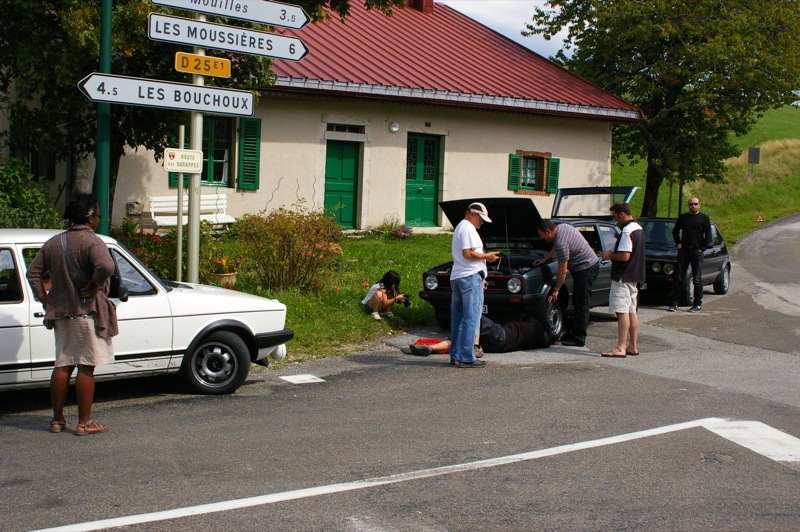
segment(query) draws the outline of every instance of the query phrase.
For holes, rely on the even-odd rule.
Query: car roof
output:
[[[0,229],[0,244],[41,244],[60,233],[64,230],[52,229],[5,229]],[[115,242],[115,239],[108,236],[98,234],[99,237],[107,243]]]

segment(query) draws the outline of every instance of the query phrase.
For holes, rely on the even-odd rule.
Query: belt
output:
[[[75,319],[81,319],[90,318],[94,316],[94,312],[92,312],[85,314],[81,314],[64,316],[62,319],[66,319],[70,320]]]

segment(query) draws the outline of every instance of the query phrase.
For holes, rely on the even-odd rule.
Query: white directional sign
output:
[[[200,150],[191,150],[170,148],[166,148],[164,152],[164,163],[163,167],[166,172],[177,172],[194,174],[195,173],[201,173],[203,165],[203,152]]]
[[[183,9],[207,14],[223,16],[259,23],[296,29],[302,28],[311,20],[301,6],[261,0],[151,0],[152,4]]]
[[[253,116],[254,96],[252,92],[230,89],[225,89],[180,83],[96,73],[92,73],[78,83],[78,88],[92,101],[144,106],[242,116]]]
[[[284,36],[263,32],[183,18],[150,13],[148,17],[148,37],[154,40],[243,53],[261,56],[298,61],[308,54],[309,50],[299,38]]]

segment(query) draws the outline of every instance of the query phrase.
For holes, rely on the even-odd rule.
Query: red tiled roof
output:
[[[442,104],[495,108],[537,113],[578,116],[617,121],[636,121],[642,118],[641,111],[632,105],[599,88],[496,32],[443,4],[435,4],[431,14],[412,8],[396,9],[390,18],[375,10],[367,10],[358,2],[352,2],[349,16],[342,22],[337,18],[307,26],[299,31],[286,30],[281,33],[300,37],[311,51],[299,62],[275,60],[273,67],[278,89],[346,94],[362,97],[434,102]]]

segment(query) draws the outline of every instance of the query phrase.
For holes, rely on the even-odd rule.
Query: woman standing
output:
[[[72,373],[77,365],[76,388],[79,418],[75,434],[79,436],[106,432],[109,428],[90,419],[95,386],[94,369],[97,365],[113,363],[114,359],[112,339],[118,332],[115,308],[107,296],[109,279],[114,271],[114,263],[105,244],[95,233],[102,216],[96,198],[90,194],[80,194],[67,205],[65,216],[70,228],[46,242],[29,267],[27,277],[36,297],[45,306],[45,323],[52,323],[55,332],[56,360],[50,383],[51,397],[54,414],[50,424],[50,431],[56,433],[68,428],[63,409]],[[44,279],[47,273],[52,287],[47,291]]]

